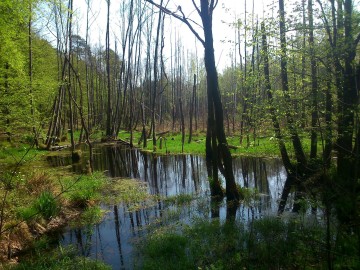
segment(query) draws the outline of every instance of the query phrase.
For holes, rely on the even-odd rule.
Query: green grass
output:
[[[68,199],[74,206],[81,207],[86,207],[94,201],[100,200],[101,196],[101,191],[103,187],[107,184],[107,178],[100,172],[95,172],[91,175],[83,175],[76,177],[70,177],[66,178],[62,181],[62,185],[65,192],[64,197]]]
[[[6,166],[10,166],[22,161],[23,164],[28,162],[39,161],[43,155],[44,155],[48,152],[47,151],[39,150],[35,148],[31,148],[31,146],[26,144],[21,144],[15,145],[8,143],[2,142],[0,145],[0,165]]]
[[[34,249],[28,257],[26,261],[22,261],[17,265],[12,266],[10,265],[4,266],[4,269],[9,270],[73,270],[73,269],[82,270],[94,269],[101,270],[108,270],[112,268],[100,261],[96,261],[89,258],[78,256],[75,248],[69,247],[64,248],[60,246],[55,249],[51,249],[50,245],[44,242],[43,247],[35,247]]]
[[[250,140],[248,144],[245,137],[241,146],[240,143],[239,136],[228,136],[227,139],[229,145],[234,147],[236,149],[230,149],[233,156],[279,157],[280,155],[277,139],[274,137],[269,136],[265,137],[259,137],[255,140]],[[188,135],[186,135],[183,150],[182,147],[182,137],[181,133],[167,133],[163,138],[162,148],[160,148],[160,140],[158,140],[155,152],[159,154],[196,154],[205,155],[205,149],[206,133],[195,133],[190,144],[188,142]],[[142,148],[142,144],[140,145],[136,144],[141,136],[141,132],[134,131],[133,135],[134,137],[134,144],[146,151],[154,151],[152,144],[152,141],[148,141],[148,144],[147,148]],[[305,153],[309,153],[310,149],[310,138],[302,135],[302,142]],[[292,144],[289,138],[285,138],[285,143],[289,152],[290,157],[294,155]],[[129,141],[130,133],[126,131],[122,131],[117,135],[125,141]],[[319,154],[323,151],[319,142],[318,147]]]
[[[275,217],[266,217],[249,223],[242,221],[231,222],[233,221],[222,222],[218,219],[211,220],[205,219],[199,219],[190,225],[184,225],[159,229],[150,234],[143,245],[139,248],[144,257],[142,269],[327,269],[326,231],[322,224],[310,223],[301,218],[282,219]],[[332,265],[338,268],[345,265],[351,269],[358,269],[360,262],[356,252],[356,240],[352,244],[354,248],[351,253],[349,247],[345,252],[341,250],[342,246],[336,240],[337,234],[333,232],[331,246],[332,244],[331,261]]]

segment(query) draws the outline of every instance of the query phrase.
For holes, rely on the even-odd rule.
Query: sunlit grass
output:
[[[146,151],[153,151],[159,154],[194,154],[205,155],[205,148],[206,134],[202,132],[197,132],[193,134],[191,143],[188,143],[188,135],[186,135],[184,144],[182,147],[182,137],[181,133],[172,133],[170,132],[158,138],[155,151],[151,140],[148,140],[146,148],[142,148],[143,144],[137,144],[141,136],[141,132],[134,131],[133,134],[134,145]],[[247,156],[270,157],[279,157],[280,155],[279,147],[277,139],[272,136],[267,136],[257,137],[255,140],[249,137],[249,142],[245,136],[241,145],[239,136],[228,136],[227,141],[233,156]],[[294,157],[294,152],[292,143],[289,137],[285,137],[284,141],[288,150],[290,157]],[[310,149],[310,138],[306,136],[302,136],[302,142],[305,153],[309,153]],[[121,131],[118,136],[125,141],[129,141],[130,133],[126,131]],[[322,146],[320,141],[318,144],[318,152],[322,153]]]

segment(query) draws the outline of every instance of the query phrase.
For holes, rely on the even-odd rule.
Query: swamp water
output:
[[[204,156],[177,155],[158,156],[122,146],[110,146],[96,145],[94,149],[94,171],[104,171],[109,177],[124,177],[137,179],[145,183],[150,194],[160,195],[160,198],[187,195],[194,195],[197,199],[183,205],[174,205],[161,200],[154,205],[141,209],[131,209],[124,202],[117,205],[102,205],[103,210],[107,211],[103,220],[100,224],[73,229],[68,227],[61,235],[60,240],[62,246],[72,245],[76,247],[81,255],[104,261],[115,269],[132,269],[140,264],[141,259],[135,246],[152,230],[174,223],[182,223],[189,224],[197,217],[206,218],[219,217],[221,221],[226,219],[227,211],[225,200],[215,209],[211,206],[210,193],[205,160]],[[247,157],[233,158],[233,164],[235,179],[240,186],[258,190],[260,195],[249,202],[240,204],[236,211],[236,219],[246,221],[277,213],[278,203],[286,177],[285,170],[280,159],[270,159]],[[84,156],[81,163],[71,165],[71,156],[55,156],[47,158],[52,166],[69,166],[73,172],[81,172],[85,170],[87,157]]]

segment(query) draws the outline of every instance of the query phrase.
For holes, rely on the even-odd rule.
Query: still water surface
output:
[[[206,164],[204,156],[177,155],[158,156],[119,146],[99,146],[94,147],[94,171],[104,171],[109,177],[125,177],[134,178],[147,183],[149,193],[162,195],[167,197],[182,194],[196,194],[199,199],[186,206],[178,207],[170,206],[161,201],[154,206],[139,210],[131,210],[123,203],[116,205],[102,205],[103,209],[108,210],[103,222],[97,225],[65,230],[61,237],[61,245],[75,245],[80,254],[101,260],[111,265],[115,269],[132,269],[140,263],[136,251],[135,245],[140,242],[147,233],[150,226],[163,226],[162,220],[169,211],[177,212],[177,220],[186,223],[191,223],[192,218],[200,216],[206,218],[214,217],[214,211],[211,207],[209,186],[207,178]],[[233,159],[233,165],[236,182],[243,187],[256,188],[261,195],[258,199],[247,204],[242,204],[237,208],[236,219],[247,221],[267,215],[276,213],[278,205],[277,201],[280,197],[286,176],[285,170],[280,159],[269,159],[249,157],[241,157]],[[49,157],[48,161],[54,166],[69,166],[71,162],[71,157]],[[216,211],[216,215],[221,219],[226,219],[226,203],[224,202]],[[85,167],[86,156],[81,163],[71,165],[71,170],[75,172],[81,172]]]

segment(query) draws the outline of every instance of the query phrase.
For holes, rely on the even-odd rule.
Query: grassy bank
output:
[[[140,249],[144,257],[142,269],[247,269],[359,269],[360,263],[357,253],[357,242],[344,234],[340,236],[332,227],[330,241],[327,240],[326,229],[323,224],[314,220],[310,221],[298,216],[285,219],[274,217],[267,217],[247,223],[243,221],[221,221],[217,219],[197,219],[191,225],[171,226],[153,232],[147,239]]]
[[[108,183],[107,178],[101,173],[95,173],[91,175],[74,175],[63,169],[49,167],[45,159],[48,152],[38,150],[24,144],[12,145],[5,142],[0,145],[0,203],[1,224],[0,229],[0,262],[3,267],[10,262],[17,262],[19,254],[26,250],[35,250],[39,241],[43,236],[68,224],[75,219],[88,223],[99,222],[102,216],[101,209],[97,206],[102,198],[102,192]],[[70,254],[64,251],[64,258]],[[39,269],[49,269],[47,268],[35,268]]]
[[[193,133],[192,142],[188,143],[188,134],[182,147],[182,137],[181,133],[173,133],[169,132],[163,135],[157,137],[157,146],[155,150],[152,144],[152,140],[148,140],[146,148],[143,148],[143,143],[138,144],[141,137],[141,132],[133,131],[133,137],[134,145],[141,148],[146,151],[152,151],[161,154],[196,154],[205,155],[205,148],[206,134],[201,132]],[[239,136],[228,136],[227,139],[231,152],[233,156],[246,156],[269,157],[279,157],[280,154],[276,138],[271,136],[262,136],[248,142],[245,138],[242,144],[240,144]],[[305,153],[310,151],[310,138],[303,136],[302,139]],[[128,142],[130,141],[130,133],[126,131],[121,131],[118,136],[119,138]],[[284,139],[290,156],[294,155],[292,144],[289,137]],[[323,151],[320,143],[318,149],[320,154]]]

